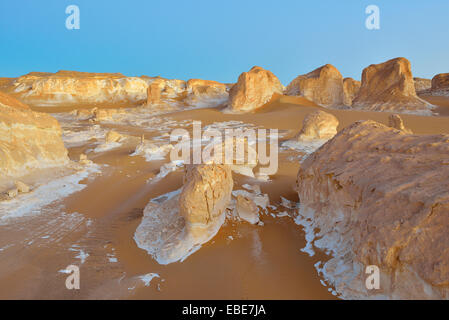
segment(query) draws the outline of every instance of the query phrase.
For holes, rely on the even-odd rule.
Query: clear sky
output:
[[[362,68],[402,55],[411,61],[414,76],[432,78],[436,73],[449,72],[449,0],[443,0],[313,0],[221,0],[125,0],[0,0],[0,77],[14,77],[33,71],[55,72],[60,69],[95,72],[119,72],[131,76],[144,75],[183,79],[198,78],[234,83],[240,73],[258,65],[272,71],[285,85],[298,75],[309,72],[328,62],[337,67],[343,75],[360,79]],[[71,4],[79,5],[80,13],[80,30],[68,30],[65,25],[67,15],[64,10]],[[380,30],[367,30],[365,8],[372,3],[380,8]]]

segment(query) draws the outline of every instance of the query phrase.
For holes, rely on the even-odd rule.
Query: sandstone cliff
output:
[[[430,106],[427,102],[421,99],[416,95],[410,62],[404,58],[396,58],[380,64],[369,66],[363,70],[361,87],[358,94],[353,102],[352,107],[358,109],[376,111],[389,111],[403,113],[411,113],[432,115]]]
[[[69,161],[66,149],[61,138],[62,132],[57,120],[46,114],[31,111],[28,106],[9,96],[0,92],[0,172],[2,176],[20,176],[26,174],[30,169],[48,167],[65,164]]]
[[[449,299],[449,218],[449,163],[447,157],[449,150],[449,135],[412,135],[372,121],[360,121],[344,129],[303,162],[298,173],[297,188],[300,200],[300,210],[297,220],[311,233],[316,230],[314,245],[331,253],[333,258],[324,264],[322,271],[325,277],[344,298],[445,299]],[[365,283],[367,276],[364,269],[370,265],[377,265],[381,272],[379,289],[367,290]],[[309,233],[309,240],[314,237]]]
[[[232,112],[246,112],[253,111],[267,103],[273,96],[273,94],[282,94],[283,90],[283,86],[275,75],[271,72],[255,65],[249,72],[244,72],[239,76],[238,81],[231,89],[229,93],[229,106]]]

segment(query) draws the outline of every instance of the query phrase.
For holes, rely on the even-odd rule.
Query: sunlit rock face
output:
[[[151,82],[147,91],[147,105],[149,106],[165,104],[179,104],[186,107],[213,107],[225,103],[228,98],[228,89],[226,85],[215,81],[196,79],[191,79],[186,82],[182,80],[171,80],[159,78]]]
[[[64,164],[69,161],[66,149],[61,138],[62,132],[57,120],[47,114],[31,111],[28,106],[9,96],[0,92],[0,172],[3,177],[8,176],[20,176],[26,174],[32,169],[50,167]]]
[[[304,119],[302,128],[297,137],[297,140],[302,141],[308,141],[316,139],[321,140],[328,140],[332,138],[337,133],[337,129],[339,122],[337,118],[331,114],[320,110],[318,110],[307,115]]]
[[[406,128],[401,117],[397,114],[391,114],[389,117],[388,122],[388,126],[394,128],[408,133],[412,133],[412,131],[411,130]]]
[[[202,164],[200,165],[187,165],[186,168],[183,187],[170,197],[162,202],[158,203],[150,202],[145,209],[142,221],[136,231],[134,239],[139,247],[145,250],[160,264],[167,264],[183,260],[198,249],[202,244],[207,242],[214,237],[226,219],[226,209],[231,200],[233,184],[231,169],[228,165]]]
[[[302,96],[324,107],[331,107],[342,106],[344,103],[343,78],[340,72],[333,66],[329,64],[327,64],[319,68],[318,68],[311,72],[304,75],[300,75],[296,78],[286,87],[285,94],[292,96]]]
[[[414,82],[415,90],[417,94],[419,94],[428,90],[431,89],[432,81],[433,80],[429,79],[415,77],[414,79],[413,77]]]
[[[359,121],[341,131],[302,163],[297,178],[297,189],[300,201],[300,211],[297,220],[308,226],[307,230],[314,230],[314,246],[331,252],[332,258],[323,265],[324,276],[344,298],[444,299],[449,299],[448,281],[449,277],[449,218],[449,163],[447,157],[449,153],[449,135],[411,135],[372,121]],[[365,269],[372,264],[380,268],[380,288],[367,291]]]
[[[425,101],[419,98],[416,94],[414,82],[411,70],[411,64],[406,58],[396,58],[380,64],[373,64],[364,69],[362,75],[362,84],[358,94],[353,102],[352,107],[358,109],[376,111],[390,111],[402,113],[411,113],[432,115],[430,105]]]
[[[361,86],[361,82],[348,77],[343,79],[344,103],[344,105],[349,106],[351,106],[353,101],[357,95],[359,91]]]
[[[127,77],[119,73],[93,73],[69,71],[59,71],[55,73],[47,73],[33,72],[18,78],[13,82],[14,92],[23,102],[41,106],[52,106],[76,104],[102,103],[135,102],[145,101],[147,93],[148,86],[152,79],[148,77]]]
[[[231,111],[236,112],[246,112],[253,111],[267,103],[272,98],[274,94],[282,94],[283,90],[283,87],[278,78],[271,72],[255,65],[249,72],[244,72],[239,76],[238,81],[231,89],[229,95],[229,106]]]
[[[229,95],[227,86],[225,84],[214,81],[208,80],[195,79],[191,79],[187,81],[186,87],[187,93],[186,102],[191,105],[206,106],[213,106],[225,103],[228,99]]]
[[[431,91],[433,95],[436,95],[449,96],[449,73],[441,73],[443,74],[438,74],[432,78],[431,87]]]

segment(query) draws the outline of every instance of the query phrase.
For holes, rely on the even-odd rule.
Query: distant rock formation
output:
[[[21,176],[27,173],[30,169],[49,167],[66,164],[69,160],[67,151],[62,140],[62,131],[57,120],[46,114],[31,111],[28,106],[9,96],[0,92],[0,176]]]
[[[389,119],[388,126],[405,132],[408,133],[412,133],[412,131],[406,128],[405,127],[402,119],[399,115],[395,114],[391,114],[389,117]]]
[[[267,103],[273,96],[273,94],[282,94],[283,90],[283,86],[278,79],[273,73],[255,65],[249,72],[244,72],[239,76],[238,81],[231,89],[229,95],[229,106],[232,112],[246,112],[253,111]]]
[[[315,139],[324,140],[330,139],[337,134],[337,129],[339,122],[337,118],[331,114],[320,110],[316,111],[308,114],[304,119],[302,128],[297,137],[297,140],[302,141],[307,141]]]
[[[353,79],[353,78],[348,77],[343,79],[343,87],[344,99],[343,103],[347,106],[351,106],[353,101],[357,95],[359,91],[361,86],[361,82]]]
[[[166,81],[162,79],[156,79],[148,86],[147,93],[147,105],[150,105],[157,104],[161,103],[161,95],[162,91],[165,87],[166,83]]]
[[[430,79],[420,78],[417,77],[413,78],[414,82],[415,90],[417,94],[421,94],[420,93],[430,89],[432,84],[432,80]]]
[[[155,80],[148,86],[147,97],[147,106],[166,104],[169,103],[176,104],[180,104],[180,106],[203,107],[214,107],[227,101],[229,95],[227,85],[215,81],[196,79],[191,79],[186,82],[181,80],[169,80],[160,78]]]
[[[441,74],[437,74],[437,75],[433,77],[432,82],[431,89],[432,95],[434,95],[449,96],[449,73],[443,73]]]
[[[251,224],[256,224],[260,221],[259,218],[259,209],[256,203],[250,198],[240,194],[236,196],[236,201],[235,210],[238,216],[243,220]]]
[[[171,195],[164,202],[150,202],[144,210],[144,216],[141,223],[137,229],[134,237],[138,246],[153,256],[158,263],[167,264],[182,260],[195,251],[204,243],[213,238],[220,228],[226,217],[226,209],[231,199],[233,184],[231,169],[228,165],[204,164],[200,165],[187,165],[184,180],[184,185],[181,190]]]
[[[419,98],[416,94],[412,75],[410,62],[404,58],[396,58],[380,64],[375,65],[371,65],[364,69],[362,75],[362,82],[360,90],[353,102],[352,107],[358,109],[376,111],[389,111],[403,113],[410,113],[432,115],[430,104]]]
[[[341,131],[302,163],[297,178],[297,189],[301,205],[297,223],[302,224],[309,233],[307,237],[317,248],[331,252],[332,258],[319,267],[325,278],[343,298],[439,299],[449,299],[449,250],[447,246],[449,242],[449,163],[447,156],[449,149],[449,135],[410,135],[372,121],[359,121]],[[364,271],[373,264],[380,269],[380,289],[367,290],[365,285],[368,275]]]
[[[327,64],[305,75],[301,75],[296,78],[286,87],[285,94],[292,96],[302,96],[324,107],[331,107],[342,106],[344,103],[343,78],[340,72],[339,72],[333,65]]]

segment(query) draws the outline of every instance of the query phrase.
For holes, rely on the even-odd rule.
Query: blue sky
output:
[[[100,0],[2,0],[0,4],[0,77],[14,77],[33,71],[55,72],[59,69],[95,72],[119,72],[131,76],[146,75],[180,79],[199,78],[234,83],[240,73],[256,65],[269,69],[286,85],[299,74],[306,73],[326,63],[334,64],[343,75],[360,79],[362,69],[370,64],[382,62],[401,55],[411,60],[414,76],[430,78],[437,73],[449,72],[449,1],[445,0],[370,0],[318,0],[314,1],[286,0],[228,0],[224,1],[212,0],[171,1],[145,0],[108,1]],[[375,3],[380,9],[380,30],[365,29],[365,7]],[[65,8],[73,3],[80,8],[80,30],[67,30],[65,26],[66,17]]]

